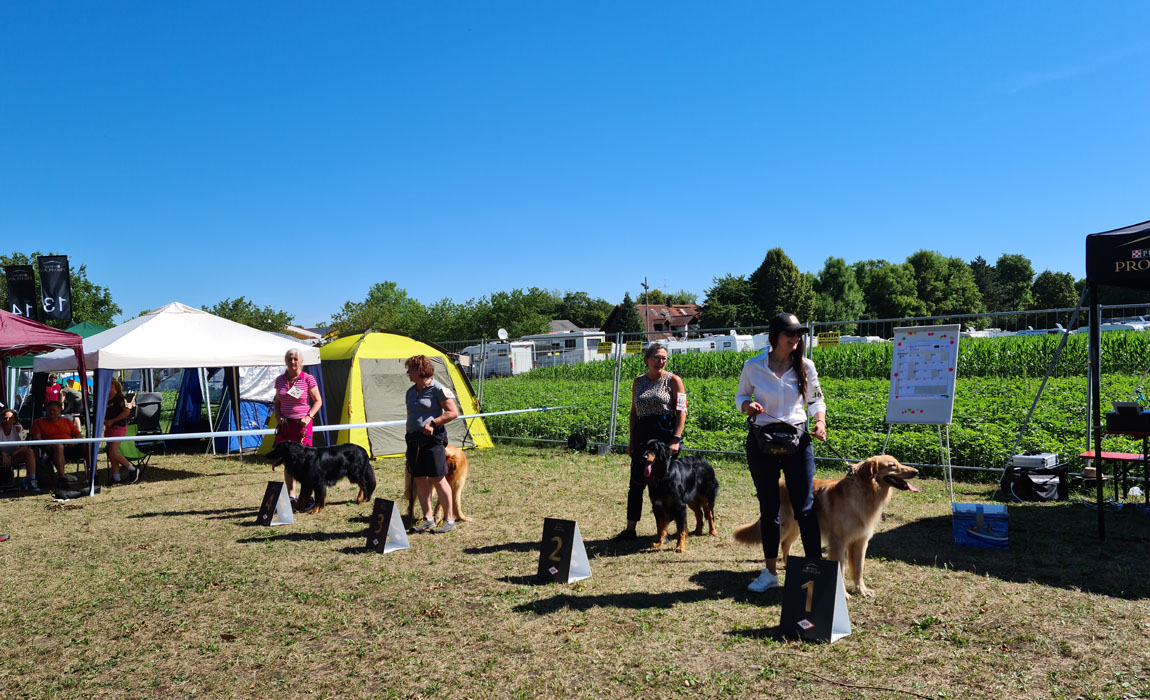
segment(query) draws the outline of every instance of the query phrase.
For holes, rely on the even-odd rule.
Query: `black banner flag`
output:
[[[37,258],[40,273],[41,295],[43,318],[70,321],[72,317],[72,309],[68,260],[66,256],[42,256]]]
[[[39,305],[37,298],[33,265],[11,265],[4,267],[9,303],[9,312],[33,320],[38,320],[37,309]]]

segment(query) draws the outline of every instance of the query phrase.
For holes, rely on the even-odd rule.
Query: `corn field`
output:
[[[957,372],[959,377],[1044,377],[1061,339],[1060,335],[963,338],[959,345]],[[840,378],[889,378],[893,347],[888,343],[860,343],[813,349],[813,357],[821,376]],[[1101,334],[1101,361],[1103,374],[1140,374],[1150,367],[1150,333],[1138,331],[1118,331]],[[1088,338],[1086,332],[1068,335],[1066,344],[1052,373],[1056,377],[1086,377],[1088,361]]]
[[[1008,464],[1025,419],[1062,335],[1038,335],[961,339],[959,349],[954,421],[949,430],[953,465],[997,469]],[[646,370],[639,354],[622,357],[615,434],[610,432],[615,360],[542,368],[512,378],[487,380],[483,410],[496,411],[567,403],[572,408],[556,412],[493,417],[488,426],[496,436],[564,441],[576,433],[593,443],[626,444],[631,380]],[[854,460],[881,451],[887,436],[885,411],[892,351],[891,343],[859,343],[815,348],[812,353],[826,394],[831,445]],[[684,443],[690,449],[741,453],[745,432],[744,420],[734,405],[734,394],[743,363],[759,351],[672,354],[667,369],[683,378],[690,401]],[[1032,450],[1058,453],[1063,461],[1078,467],[1077,454],[1086,447],[1087,336],[1083,333],[1069,335],[1051,378],[1016,451]],[[1142,376],[1150,366],[1150,333],[1117,331],[1102,334],[1103,404],[1136,396]],[[891,433],[887,451],[910,463],[942,464],[937,427],[899,425]],[[1137,451],[1141,446],[1119,438],[1108,438],[1107,449]],[[816,454],[830,460],[834,455],[825,445],[816,445]]]

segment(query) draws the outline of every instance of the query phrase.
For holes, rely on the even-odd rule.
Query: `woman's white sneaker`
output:
[[[777,576],[769,571],[769,569],[764,568],[760,575],[748,585],[748,589],[754,592],[764,592],[769,589],[781,587]]]

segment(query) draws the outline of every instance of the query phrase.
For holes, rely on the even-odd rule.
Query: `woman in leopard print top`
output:
[[[627,526],[617,535],[617,539],[632,539],[636,537],[636,527],[642,513],[643,494],[650,472],[650,466],[643,457],[643,447],[649,440],[656,439],[667,443],[674,458],[680,450],[687,409],[685,388],[681,378],[665,370],[668,357],[668,349],[662,343],[651,343],[644,352],[644,361],[649,371],[633,380],[632,401],[629,419],[629,434],[628,455],[632,458],[627,503]]]

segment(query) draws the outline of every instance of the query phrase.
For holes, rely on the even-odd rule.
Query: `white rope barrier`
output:
[[[263,436],[276,434],[274,429],[255,429],[188,433],[175,433],[153,434],[117,437],[81,438],[38,440],[26,440],[15,444],[26,445],[42,445],[135,442],[152,442],[239,436]],[[406,419],[374,422],[330,425],[313,425],[313,432],[324,432],[357,429],[406,426]],[[453,420],[466,420],[503,415],[570,409],[573,405],[510,410],[495,412],[462,415]]]

